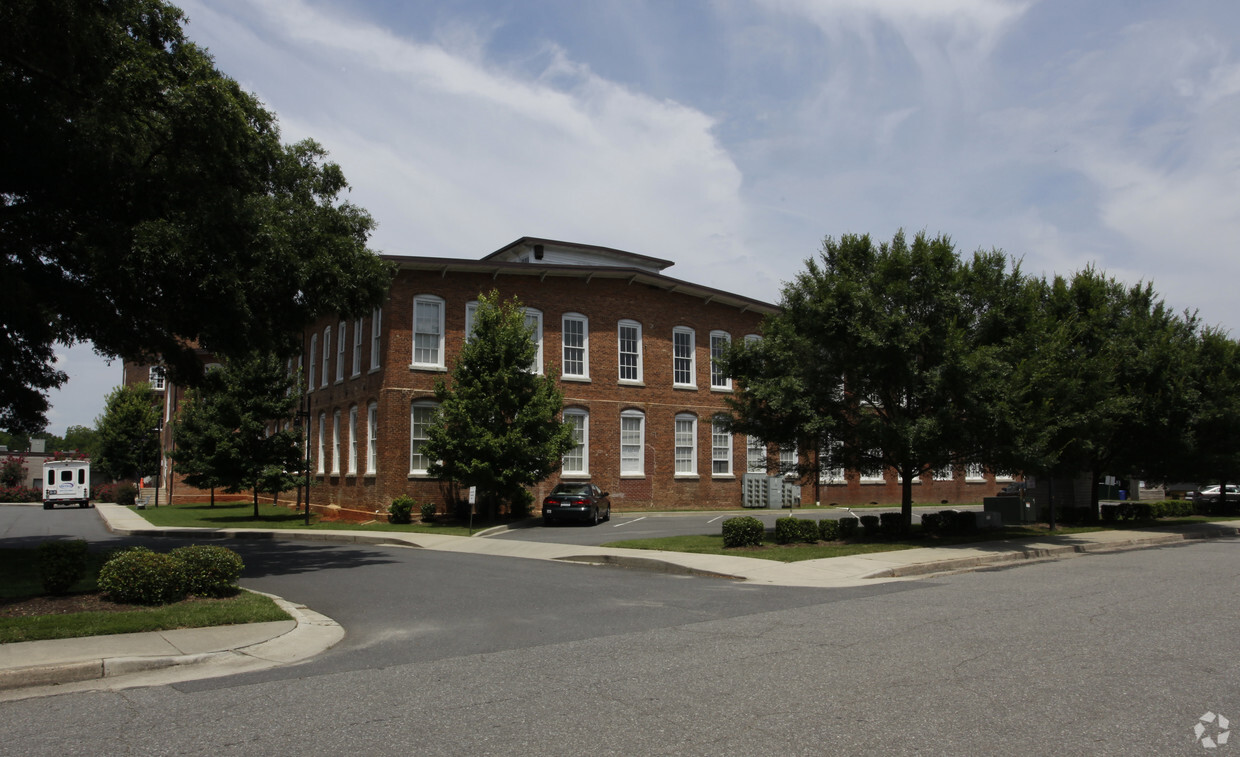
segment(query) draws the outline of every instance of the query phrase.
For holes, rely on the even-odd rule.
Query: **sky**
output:
[[[478,258],[526,235],[618,248],[675,262],[668,275],[774,303],[826,237],[858,232],[889,240],[899,229],[949,235],[962,255],[999,248],[1034,276],[1068,275],[1091,264],[1125,283],[1150,282],[1174,310],[1196,310],[1204,323],[1240,333],[1240,254],[1240,3],[1230,0],[688,0],[195,0],[179,3],[189,17],[188,36],[213,54],[217,66],[277,113],[285,141],[315,138],[341,166],[352,187],[347,199],[368,209],[378,223],[370,247],[385,254]],[[79,345],[58,355],[72,380],[52,397],[49,431],[93,423],[122,370]]]

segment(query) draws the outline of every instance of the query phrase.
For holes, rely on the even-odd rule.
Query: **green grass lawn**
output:
[[[317,514],[311,514],[310,525],[306,527],[304,513],[281,506],[259,503],[259,518],[253,518],[253,503],[233,503],[211,505],[207,503],[184,503],[134,511],[153,525],[165,527],[291,529],[330,530],[356,530],[423,533],[469,536],[471,532],[468,525],[453,521],[420,523],[415,512],[413,524],[388,524],[385,515],[377,515],[374,522],[360,523],[321,520]],[[474,533],[495,524],[476,520],[473,529]]]
[[[191,598],[177,603],[155,607],[134,607],[130,610],[102,612],[83,612],[0,618],[0,643],[224,625],[289,619],[288,615],[269,597],[244,591],[235,596],[218,599]],[[44,595],[36,549],[0,549],[0,607],[22,600]],[[70,588],[70,594],[96,593],[98,571],[109,555],[105,552],[92,550],[89,554],[87,576]]]
[[[1171,527],[1220,520],[1216,518],[1193,516],[1149,522],[1123,521],[1101,525],[1059,527],[1054,531],[1039,525],[1009,526],[999,530],[982,531],[968,535],[921,537],[920,524],[914,524],[911,537],[901,540],[866,542],[857,541],[808,544],[776,544],[772,532],[767,532],[763,547],[724,548],[722,534],[641,539],[611,542],[602,546],[622,548],[675,551],[680,552],[749,557],[789,562],[931,547],[938,547],[991,541],[1024,540],[1127,528]]]

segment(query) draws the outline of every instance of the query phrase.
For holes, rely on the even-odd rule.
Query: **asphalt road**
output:
[[[306,664],[241,676],[158,687],[66,695],[0,704],[2,754],[405,754],[979,754],[1202,754],[1193,729],[1207,711],[1240,718],[1240,657],[1237,646],[1240,541],[1223,541],[1105,555],[850,590],[786,589],[587,566],[393,549],[237,542],[249,565],[243,583],[306,603],[344,623],[349,635],[337,648]],[[47,532],[91,531],[86,512],[56,511]],[[6,522],[9,508],[0,508],[0,546],[30,540]],[[40,509],[21,529],[39,531]],[[1217,737],[1217,718],[1203,732]]]

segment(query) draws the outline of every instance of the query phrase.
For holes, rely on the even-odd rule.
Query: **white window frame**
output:
[[[733,477],[733,435],[726,429],[726,420],[716,417],[711,422],[712,477]]]
[[[343,382],[345,374],[345,359],[347,351],[347,323],[342,320],[338,326],[338,338],[335,383]]]
[[[858,469],[860,483],[885,483],[886,479],[886,470],[880,463],[878,469]],[[868,456],[876,457],[877,450],[871,450]]]
[[[725,374],[718,361],[732,338],[728,332],[718,330],[710,332],[710,351],[711,371],[710,380],[712,389],[728,391],[732,390],[732,378]]]
[[[465,303],[465,322],[464,341],[467,343],[472,340],[473,335],[474,323],[478,305],[476,300]]]
[[[644,468],[645,450],[644,430],[645,426],[645,414],[637,410],[625,410],[621,412],[620,435],[620,478],[641,478],[645,476]],[[636,429],[632,428],[632,423],[636,423]],[[631,426],[626,431],[626,425]]]
[[[564,421],[573,423],[574,429],[574,447],[562,457],[561,472],[561,478],[584,477],[589,477],[589,412],[582,408],[566,408],[563,413]],[[569,468],[570,455],[580,458],[580,465],[576,468]]]
[[[371,370],[377,370],[380,366],[380,355],[382,312],[382,307],[373,309],[372,316],[370,366]]]
[[[318,345],[318,334],[316,333],[311,335],[308,359],[309,368],[307,374],[307,392],[311,392],[314,390],[316,381],[316,361]]]
[[[326,473],[326,463],[325,440],[327,429],[327,418],[325,410],[319,414],[317,445],[317,463],[316,470],[317,474],[322,475]]]
[[[949,463],[949,464],[941,468],[936,469],[931,472],[932,479],[938,481],[950,481],[954,479],[954,465]]]
[[[766,442],[755,436],[749,435],[746,438],[746,471],[750,473],[757,473],[766,474],[768,467],[768,452]]]
[[[628,319],[618,321],[617,328],[618,382],[624,384],[642,384],[644,380],[643,367],[643,355],[642,326],[639,322]],[[635,351],[628,352],[624,350],[625,342],[624,333],[625,329],[632,329],[635,333]],[[635,357],[635,365],[629,367],[634,370],[636,376],[629,378],[624,377],[626,355]]]
[[[819,453],[819,470],[818,472],[819,482],[823,484],[841,484],[845,483],[845,468],[841,466],[832,467],[824,471],[821,468],[821,460],[823,456],[830,457],[837,454],[842,448],[842,442],[837,440],[827,439]]]
[[[691,327],[674,327],[672,344],[673,350],[673,387],[688,388],[696,389],[696,366],[695,355],[696,351],[695,332]],[[682,347],[680,343],[682,337],[687,337],[687,355],[681,354]],[[681,380],[681,374],[687,374],[688,381]]]
[[[779,473],[785,477],[796,477],[800,458],[799,448],[795,445],[789,446],[781,446],[779,450]],[[789,465],[793,466],[791,470],[785,470]]]
[[[331,469],[331,475],[336,476],[340,476],[341,452],[341,411],[338,409],[333,412],[332,464]]]
[[[354,324],[354,333],[352,359],[352,377],[357,377],[361,375],[362,355],[362,346],[364,334],[364,318],[357,318]]]
[[[377,402],[371,401],[367,407],[367,452],[366,475],[374,475],[377,471],[377,434],[378,406]]]
[[[324,328],[323,337],[321,367],[321,387],[326,388],[329,383],[330,372],[331,338],[332,328],[330,325]]]
[[[674,434],[673,438],[674,460],[674,478],[696,478],[698,474],[697,459],[697,430],[698,420],[697,416],[690,413],[678,413],[674,419]]]
[[[166,376],[163,366],[150,366],[148,370],[148,383],[153,391],[164,391],[166,386]]]
[[[561,331],[562,351],[562,378],[573,380],[589,380],[589,326],[587,317],[578,313],[565,313],[562,317]],[[569,344],[569,323],[580,325],[580,344]],[[570,350],[580,350],[580,360],[570,359]],[[570,363],[580,362],[580,370],[576,372],[570,372]]]
[[[358,409],[357,405],[351,405],[349,411],[348,445],[347,456],[347,475],[356,476],[357,472],[358,452],[358,437],[357,433],[358,417]]]
[[[427,476],[430,460],[420,452],[421,446],[428,438],[425,434],[425,429],[429,428],[437,405],[433,402],[422,400],[411,402],[410,417],[410,463],[409,476]],[[419,423],[415,417],[420,411],[429,414]],[[418,462],[424,462],[420,468],[414,465]],[[418,435],[420,424],[422,428],[422,435]],[[421,461],[415,458],[422,458]]]
[[[980,463],[969,463],[965,465],[965,480],[972,482],[983,481],[986,479],[985,472],[985,466]]]
[[[411,367],[416,368],[443,370],[445,365],[445,331],[444,327],[445,309],[445,302],[442,298],[432,295],[418,295],[413,298],[413,323]],[[418,311],[420,305],[427,307],[434,306],[437,310],[437,319],[433,326],[437,331],[431,331],[419,332]],[[433,348],[428,346],[418,347],[419,336],[437,337],[436,343]],[[424,353],[434,349],[434,356],[423,355],[432,358],[432,360],[418,360],[419,349]]]
[[[534,332],[532,338],[536,347],[536,351],[534,367],[534,373],[539,374],[543,374],[543,315],[540,310],[533,308],[525,308],[524,313],[526,327],[530,327],[532,322]]]

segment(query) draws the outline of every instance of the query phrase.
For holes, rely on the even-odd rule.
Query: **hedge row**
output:
[[[156,605],[177,602],[189,594],[207,597],[221,597],[237,593],[236,582],[244,567],[241,557],[228,548],[211,545],[193,545],[177,548],[168,553],[156,553],[144,547],[136,547],[120,551],[105,563],[100,571],[98,585],[113,602]]]

